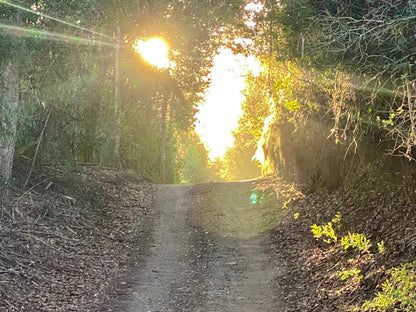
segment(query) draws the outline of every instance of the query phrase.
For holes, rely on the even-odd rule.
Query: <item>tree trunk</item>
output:
[[[2,97],[0,100],[1,107],[0,116],[0,183],[1,181],[0,194],[3,199],[7,199],[7,187],[3,188],[10,179],[12,175],[13,158],[15,146],[15,139],[18,113],[19,87],[18,71],[16,65],[10,63],[5,66],[3,74]]]

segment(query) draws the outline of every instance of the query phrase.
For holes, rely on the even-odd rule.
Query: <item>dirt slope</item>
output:
[[[346,311],[374,297],[387,277],[386,269],[415,260],[416,236],[415,192],[408,185],[386,192],[381,189],[370,188],[363,192],[342,189],[329,193],[304,195],[274,177],[238,183],[210,183],[192,186],[155,186],[148,182],[117,171],[90,168],[70,174],[49,170],[36,175],[28,192],[13,192],[11,205],[3,207],[0,223],[0,311],[187,311],[191,312],[274,311],[284,312],[305,311]],[[335,229],[338,237],[353,232],[365,234],[373,246],[367,251],[345,251],[340,244],[329,244],[314,239],[310,228],[311,224],[326,224],[340,211],[343,220]],[[339,272],[359,268],[363,278],[341,280]],[[378,242],[384,242],[385,252],[377,253]]]
[[[146,231],[146,215],[151,212],[154,193],[152,184],[143,180],[138,180],[124,173],[111,170],[89,169],[67,174],[51,169],[43,170],[34,176],[32,186],[27,192],[17,191],[11,195],[11,204],[2,208],[2,217],[0,221],[0,311],[98,311],[114,294],[134,263],[140,253],[131,253],[144,245],[138,239],[139,231]]]

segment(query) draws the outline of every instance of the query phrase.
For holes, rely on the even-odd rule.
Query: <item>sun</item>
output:
[[[160,38],[156,37],[146,40],[137,40],[133,46],[135,50],[139,53],[145,61],[159,69],[165,69],[170,66],[169,51],[170,51],[169,47],[165,40]]]

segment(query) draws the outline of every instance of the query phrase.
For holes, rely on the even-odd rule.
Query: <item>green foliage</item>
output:
[[[385,252],[385,246],[384,241],[380,241],[382,242],[377,243],[378,251],[381,255],[382,254]]]
[[[364,236],[366,235],[355,233],[350,233],[349,231],[348,235],[342,237],[341,240],[341,244],[344,248],[346,250],[350,248],[355,248],[361,251],[368,251],[371,246],[370,242],[371,241]]]
[[[314,236],[317,239],[323,238],[323,241],[327,243],[332,243],[337,242],[338,239],[336,235],[331,222],[329,222],[325,225],[317,225],[315,224],[311,226],[311,229]]]
[[[398,311],[402,311],[411,312],[416,310],[416,262],[405,264],[398,268],[392,268],[386,272],[391,276],[382,284],[382,289],[373,300],[365,302],[362,306],[363,311],[379,312]]]
[[[370,131],[377,131],[390,139],[390,153],[404,156],[412,160],[412,149],[414,145],[415,126],[410,121],[414,119],[415,111],[413,105],[408,106],[409,99],[413,96],[411,90],[416,77],[413,69],[414,65],[414,54],[412,48],[416,39],[413,35],[415,20],[409,14],[416,13],[413,1],[394,0],[381,2],[371,1],[358,2],[340,1],[335,10],[328,10],[328,6],[310,19],[311,23],[319,28],[321,34],[311,45],[312,49],[319,52],[315,54],[319,62],[330,62],[334,65],[342,67],[344,72],[355,73],[350,77],[345,76],[342,80],[349,83],[355,88],[348,88],[348,84],[340,84],[338,89],[348,91],[352,96],[337,98],[337,102],[342,102],[342,107],[335,105],[335,129],[347,129],[352,134],[354,139],[359,139]],[[315,7],[322,7],[316,2],[310,2]],[[370,58],[365,56],[371,54]]]
[[[84,122],[88,122],[84,119],[86,110],[88,93],[90,84],[89,77],[85,77],[70,76],[64,81],[56,80],[54,85],[44,88],[45,95],[43,99],[45,102],[50,103],[48,108],[51,112],[50,120],[46,126],[48,130],[42,143],[41,160],[43,163],[56,164],[66,164],[75,162],[81,139],[81,130]],[[77,90],[75,95],[74,90]]]
[[[212,181],[221,181],[219,168],[216,168],[216,163],[211,162],[208,157],[208,152],[198,136],[192,129],[191,132],[184,134],[176,151],[176,158],[178,177],[176,183],[187,183],[191,184],[202,183]]]
[[[185,157],[185,162],[183,172],[183,181],[187,183],[195,184],[196,183],[207,182],[209,178],[207,172],[208,168],[207,161],[207,153],[204,146],[201,143],[193,145],[188,145],[187,150]]]
[[[315,239],[319,239],[322,237],[327,237],[323,240],[328,243],[334,242],[337,242],[338,239],[333,228],[332,224],[338,224],[338,228],[339,227],[342,219],[342,213],[338,211],[333,219],[325,225],[317,225],[315,224],[311,226],[312,234],[313,232]]]
[[[215,5],[211,2],[201,1],[187,2],[157,1],[116,1],[76,0],[64,2],[42,0],[22,6],[30,5],[32,10],[61,19],[64,23],[1,4],[0,23],[23,27],[29,30],[20,38],[15,33],[2,31],[0,38],[2,49],[0,64],[12,60],[18,62],[21,75],[21,113],[17,137],[17,150],[30,162],[34,156],[33,147],[39,145],[38,162],[60,165],[79,162],[96,163],[106,166],[112,166],[115,119],[114,114],[114,48],[105,46],[98,47],[75,44],[90,35],[79,28],[95,30],[94,40],[107,42],[111,45],[115,41],[97,34],[104,33],[111,37],[119,25],[125,47],[121,51],[121,75],[120,83],[121,105],[121,165],[156,181],[160,181],[162,161],[166,169],[166,182],[181,182],[184,165],[190,180],[196,181],[207,177],[208,165],[204,149],[190,142],[186,148],[189,156],[179,155],[178,150],[192,125],[195,108],[201,93],[207,85],[207,81],[200,78],[209,71],[210,57],[219,43],[210,35],[220,27],[236,20],[240,15],[244,0],[224,1]],[[154,35],[163,36],[178,53],[172,55],[177,66],[166,72],[153,72],[128,46],[138,37],[146,38]],[[69,41],[51,41],[43,30],[65,34],[76,39]],[[69,26],[66,22],[78,25],[79,30]],[[50,111],[50,120],[45,121]],[[39,136],[44,128],[44,137]]]
[[[335,216],[332,220],[332,221],[334,224],[338,224],[339,227],[340,224],[342,219],[342,215],[340,211],[338,211]]]
[[[300,105],[296,99],[289,101],[284,104],[284,105],[290,112],[294,112],[301,109],[301,106]]]
[[[375,149],[369,148],[364,151],[360,152],[360,156],[350,161],[349,168],[345,168],[345,173],[344,184],[347,189],[358,191],[363,194],[375,194],[387,191],[389,189],[396,186],[395,185],[391,178],[391,172],[386,171],[386,167],[383,159],[379,158],[382,151],[381,149]],[[361,161],[366,158],[365,162]]]
[[[231,181],[235,181],[249,179],[257,177],[261,175],[261,171],[259,166],[253,159],[256,149],[255,145],[251,145],[247,142],[253,141],[252,136],[246,133],[240,132],[241,128],[236,130],[234,134],[235,139],[234,146],[228,149],[222,160],[223,166],[223,175],[226,180]]]
[[[350,157],[365,142],[384,142],[390,153],[413,159],[416,127],[412,121],[416,115],[416,110],[413,104],[415,75],[414,66],[415,58],[412,48],[416,39],[413,35],[416,20],[413,18],[416,8],[412,1],[321,1],[285,0],[276,2],[266,2],[267,9],[258,14],[256,31],[256,52],[260,53],[268,75],[267,93],[274,122],[270,124],[265,143],[273,148],[266,151],[268,162],[264,165],[267,173],[280,173],[301,157],[299,152],[288,155],[284,154],[283,140],[279,140],[279,127],[287,120],[295,126],[290,138],[304,127],[308,118],[316,117],[326,129],[321,141],[331,136],[344,160]],[[298,162],[292,165],[293,176],[310,175],[313,184],[318,184],[313,190],[321,189],[327,182],[320,167],[307,173]],[[336,160],[332,154],[322,155],[329,168]],[[286,148],[294,150],[293,145]],[[300,144],[303,148],[309,144]]]
[[[350,270],[342,271],[338,274],[341,278],[342,281],[346,280],[350,278],[354,278],[361,279],[363,278],[363,275],[359,275],[361,272],[361,270],[357,269],[352,269]]]
[[[256,77],[252,76],[247,77],[247,84],[244,93],[246,96],[242,106],[243,113],[238,122],[238,128],[232,132],[235,139],[233,147],[227,150],[223,160],[223,175],[228,180],[240,180],[253,178],[259,176],[261,172],[259,163],[252,159],[256,152],[258,143],[261,137],[264,124],[264,120],[269,113],[267,99],[264,95],[266,91],[265,86],[265,77],[262,75]]]

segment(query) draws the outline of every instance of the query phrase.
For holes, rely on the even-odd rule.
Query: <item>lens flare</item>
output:
[[[167,69],[170,65],[169,52],[170,50],[167,44],[163,39],[159,38],[152,38],[146,41],[142,40],[137,40],[133,46],[136,51],[142,56],[145,61],[154,66],[160,69]]]
[[[55,33],[43,30],[31,28],[27,28],[9,25],[4,24],[0,23],[0,32],[3,32],[12,36],[33,38],[39,40],[47,40],[62,41],[67,43],[76,44],[91,45],[95,45],[114,46],[114,44],[91,39],[87,38],[83,38],[59,33]]]
[[[83,27],[54,17],[49,15],[44,14],[33,8],[36,8],[36,4],[30,8],[26,8],[22,6],[12,3],[6,0],[0,0],[0,4],[4,4],[10,6],[28,13],[34,14],[42,17],[48,19],[53,20],[62,24],[72,27],[98,35],[110,39],[112,39],[112,37],[105,34],[103,34],[94,30]]]

